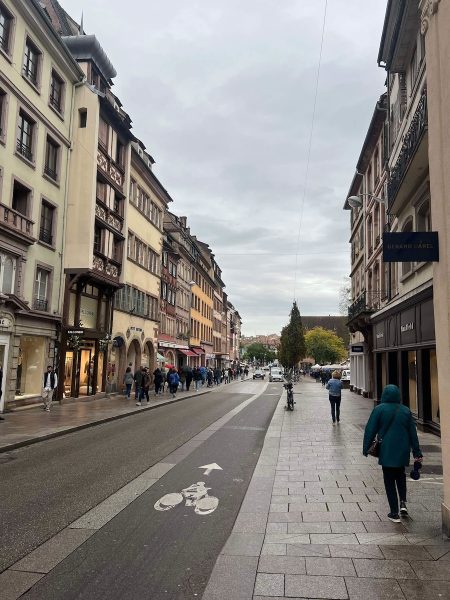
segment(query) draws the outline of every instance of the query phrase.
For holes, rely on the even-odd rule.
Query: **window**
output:
[[[45,174],[55,181],[57,181],[58,177],[58,159],[60,147],[54,140],[47,136],[46,144],[45,163],[44,170]]]
[[[430,204],[428,200],[423,202],[419,208],[417,214],[417,231],[431,232],[431,219]]]
[[[105,183],[103,181],[97,180],[96,187],[96,197],[104,203],[106,204],[107,202],[107,187]]]
[[[117,140],[116,149],[116,153],[115,160],[116,164],[123,168],[124,165],[124,158],[125,148],[123,144],[122,144],[120,140]]]
[[[99,124],[99,140],[100,144],[107,148],[108,142],[108,125],[104,119],[100,117]]]
[[[410,63],[410,92],[412,93],[416,80],[417,80],[419,64],[417,53],[417,47],[415,47]]]
[[[114,197],[113,209],[118,215],[123,216],[123,200],[121,196],[116,193]]]
[[[1,50],[7,54],[10,54],[11,33],[12,25],[12,15],[6,9],[3,4],[0,4],[0,46]]]
[[[34,307],[36,310],[47,311],[48,309],[48,296],[50,276],[50,272],[40,267],[36,268],[35,290]]]
[[[82,128],[86,128],[87,122],[87,110],[86,108],[82,108],[78,110],[79,118],[79,127]]]
[[[31,197],[31,190],[19,182],[14,180],[13,188],[12,209],[25,216],[29,215],[30,209],[29,205]]]
[[[14,293],[15,278],[16,268],[16,259],[13,257],[7,254],[0,253],[0,288],[1,292],[7,294]]]
[[[53,232],[54,222],[55,208],[46,202],[44,200],[42,204],[40,224],[39,239],[40,241],[53,246]]]
[[[27,116],[21,108],[19,115],[19,122],[17,142],[17,151],[29,161],[33,161],[33,149],[35,122],[31,120],[31,118]]]
[[[120,263],[122,260],[122,241],[116,238],[114,238],[113,242],[113,246],[112,259],[115,261]]]
[[[97,252],[102,252],[102,231],[100,227],[96,226],[95,225],[94,236],[94,251]]]
[[[23,67],[23,74],[30,82],[36,86],[38,85],[39,65],[40,58],[41,54],[37,48],[29,38],[27,38],[25,47],[25,51]]]
[[[50,105],[60,113],[62,112],[64,83],[63,79],[52,69],[51,75],[50,96]]]
[[[4,139],[6,132],[6,114],[7,96],[4,90],[0,89],[0,139]]]

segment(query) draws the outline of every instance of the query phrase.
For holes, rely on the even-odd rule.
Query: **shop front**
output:
[[[419,425],[436,432],[440,431],[440,422],[438,388],[438,379],[436,353],[432,288],[430,287],[422,293],[416,295],[373,319],[373,330],[375,365],[376,396],[379,401],[383,389],[386,384],[394,384],[399,386],[404,404],[410,407]]]

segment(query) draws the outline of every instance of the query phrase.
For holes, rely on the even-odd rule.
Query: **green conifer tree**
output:
[[[283,329],[281,335],[279,357],[281,364],[288,369],[296,368],[301,359],[305,357],[306,351],[304,335],[300,312],[295,300],[290,313],[290,319],[288,324]]]

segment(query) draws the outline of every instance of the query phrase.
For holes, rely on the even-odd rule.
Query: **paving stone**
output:
[[[376,512],[365,512],[358,510],[346,510],[344,505],[343,513],[346,521],[350,521],[370,522],[372,521],[379,522],[380,518]]]
[[[403,523],[398,524],[391,522],[380,522],[382,521],[374,522],[370,522],[364,521],[365,530],[369,533],[398,533],[400,534],[407,533],[407,529],[405,527]]]
[[[42,578],[45,575],[41,573],[35,573],[7,570],[0,574],[0,595],[2,600],[16,600]]]
[[[410,561],[413,560],[433,560],[433,558],[426,548],[422,546],[417,546],[411,545],[403,546],[399,545],[389,546],[381,545],[380,548],[383,554],[386,559],[401,559]]]
[[[387,560],[379,561],[368,559],[353,559],[353,561],[358,577],[366,577],[386,579],[386,578],[399,579],[415,579],[416,577],[414,572],[408,562],[403,560]]]
[[[366,529],[363,523],[359,522],[335,522],[331,523],[330,522],[332,533],[336,534],[339,533],[365,533]]]
[[[357,537],[360,544],[366,544],[389,545],[408,545],[408,541],[404,534],[386,533],[363,533],[361,534],[356,534]]]
[[[294,575],[286,575],[285,580],[285,594],[289,597],[325,599],[328,600],[348,600],[348,595],[346,589],[345,582],[343,577],[322,576]]]
[[[319,523],[287,523],[287,529],[288,533],[309,533],[331,533],[332,531],[330,526],[339,524],[344,525],[346,523],[333,523],[331,524],[327,522]]]
[[[284,574],[274,574],[262,573],[258,572],[256,577],[256,581],[254,590],[254,594],[258,595],[273,596],[284,596]]]
[[[267,534],[265,538],[265,544],[306,544],[310,543],[310,538],[309,534]]]
[[[295,502],[289,502],[289,512],[320,512],[324,513],[328,512],[326,503],[317,503]]]
[[[231,533],[231,534],[222,552],[223,555],[254,556],[259,556],[264,538],[264,534],[254,533]]]
[[[258,561],[257,557],[239,556],[228,556],[220,555],[217,560],[206,589],[201,600],[222,600],[225,598],[233,598],[233,600],[251,600],[253,596],[253,592],[256,575]]]
[[[266,528],[267,518],[267,513],[240,513],[237,518],[235,524],[233,528],[233,532],[240,533],[264,533]]]
[[[360,558],[383,559],[384,557],[378,546],[374,545],[363,545],[355,544],[347,545],[341,544],[343,545],[329,545],[330,553],[332,557],[353,558]]]
[[[405,600],[405,597],[401,589],[400,584],[393,580],[385,580],[365,578],[352,578],[350,577],[345,579],[346,584],[350,600]]]
[[[445,545],[437,546],[439,545],[431,546],[427,546],[427,550],[435,560],[439,559],[443,559],[448,558],[446,559],[450,560],[450,543]]]
[[[426,561],[411,561],[411,565],[420,580],[435,580],[450,581],[450,563],[443,561],[434,562]]]
[[[406,599],[407,600],[445,600],[450,598],[450,582],[444,581],[400,581],[399,583]]]
[[[342,511],[330,511],[328,512],[303,512],[302,517],[304,522],[326,522],[343,521],[345,520]]]
[[[268,523],[266,527],[266,534],[276,534],[274,533],[283,534],[287,534],[288,532],[288,524],[286,523]]]
[[[330,557],[330,551],[328,545],[321,545],[315,544],[303,545],[300,544],[296,545],[287,545],[287,556],[297,556],[310,557],[314,556],[319,557]],[[380,555],[382,557],[381,552]]]
[[[297,556],[261,556],[258,567],[258,572],[269,573],[298,574],[306,574],[305,559]]]
[[[351,559],[347,558],[328,558],[306,557],[306,573],[309,575],[323,575],[346,576],[356,576],[356,572]]]
[[[290,513],[286,512],[282,513],[278,512],[272,512],[274,513],[269,513],[268,518],[269,523],[277,522],[286,523],[294,523],[303,521],[302,513]]]
[[[354,534],[311,534],[311,543],[316,544],[358,544],[358,540]]]
[[[264,544],[261,550],[261,556],[267,555],[274,556],[281,556],[286,555],[287,551],[286,544]]]

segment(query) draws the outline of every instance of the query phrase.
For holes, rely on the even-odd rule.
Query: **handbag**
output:
[[[381,449],[381,446],[383,438],[376,434],[375,438],[370,445],[367,452],[369,456],[370,455],[374,457],[379,458]],[[399,411],[400,405],[398,405],[396,410],[389,423],[384,433],[386,435],[394,420]]]

